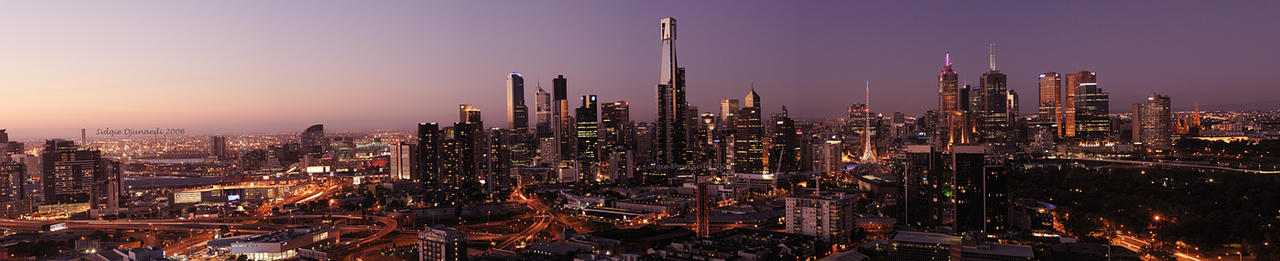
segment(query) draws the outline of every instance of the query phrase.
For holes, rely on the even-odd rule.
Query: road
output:
[[[1162,166],[1175,167],[1194,168],[1220,170],[1257,174],[1280,174],[1280,171],[1255,170],[1251,169],[1242,169],[1209,165],[1201,165],[1181,163],[1165,162],[1139,161],[1110,159],[1089,157],[1066,157],[1062,159],[1075,160],[1092,161],[1114,163],[1119,163],[1140,165],[1153,166]]]

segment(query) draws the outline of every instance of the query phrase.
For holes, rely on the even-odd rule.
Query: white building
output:
[[[454,229],[442,226],[436,226],[434,227],[426,227],[418,233],[418,238],[419,260],[426,261],[436,261],[441,260],[446,261],[467,260],[465,244],[466,238],[465,234]]]
[[[855,229],[854,202],[854,196],[842,193],[830,193],[817,195],[799,196],[790,196],[786,198],[786,212],[785,217],[787,233],[815,236],[828,242],[835,243],[843,243],[849,241],[849,234]]]
[[[209,241],[208,246],[217,250],[225,250],[230,256],[243,255],[250,260],[277,260],[297,258],[299,249],[306,247],[320,248],[327,244],[334,244],[340,240],[340,231],[333,227],[316,227],[300,226],[265,234],[251,236],[226,238]]]
[[[412,177],[412,169],[414,149],[414,145],[405,143],[404,142],[391,146],[389,158],[389,177],[393,180],[410,180]]]

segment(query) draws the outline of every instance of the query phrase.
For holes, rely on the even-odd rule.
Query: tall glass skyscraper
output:
[[[1078,124],[1076,123],[1077,103],[1077,90],[1083,83],[1096,83],[1096,74],[1089,71],[1081,71],[1079,72],[1066,74],[1065,81],[1063,108],[1063,124],[1061,125],[1063,129],[1063,133],[1062,137],[1075,137]]]
[[[688,162],[686,150],[686,112],[687,106],[685,98],[685,81],[684,68],[678,66],[676,52],[674,44],[676,37],[676,20],[670,17],[660,19],[661,61],[660,79],[657,88],[657,118],[655,132],[656,154],[654,159],[656,163],[666,165],[682,165]]]
[[[508,128],[518,131],[528,129],[528,112],[524,97],[524,80],[522,75],[516,72],[512,72],[507,78],[507,86],[506,90],[507,102],[507,118]]]
[[[551,126],[552,120],[552,100],[551,94],[547,92],[538,85],[535,95],[535,117],[537,138],[546,138],[551,137],[554,133]]]
[[[1039,92],[1038,115],[1039,121],[1049,123],[1058,126],[1058,136],[1061,136],[1062,117],[1061,96],[1062,89],[1061,86],[1061,75],[1055,72],[1047,72],[1039,75],[1038,82]]]
[[[1007,84],[1007,76],[996,69],[993,46],[990,55],[990,66],[988,71],[981,75],[979,80],[980,86],[976,95],[971,93],[974,100],[974,106],[979,118],[978,129],[982,142],[998,147],[1009,145],[1012,123],[1011,113],[1016,116],[1016,112],[1009,111],[1010,107],[1009,92]]]
[[[1109,94],[1105,92],[1095,83],[1083,83],[1077,88],[1076,99],[1076,115],[1075,119],[1076,127],[1076,137],[1086,141],[1099,141],[1107,139],[1111,133],[1109,113]]]

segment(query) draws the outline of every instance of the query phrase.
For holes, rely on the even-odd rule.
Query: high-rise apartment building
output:
[[[102,158],[100,151],[82,149],[76,146],[73,141],[61,140],[48,140],[41,156],[43,191],[46,204],[89,203],[91,208],[99,208],[99,204],[106,203],[106,208],[113,210],[118,208],[119,197],[122,192],[120,174],[120,166],[118,162]]]
[[[670,166],[688,164],[688,157],[686,149],[686,124],[687,110],[685,83],[685,71],[683,67],[679,67],[674,43],[677,36],[675,18],[668,17],[660,20],[661,58],[661,64],[660,79],[657,85],[657,119],[654,126],[656,147],[654,159],[657,163]]]
[[[431,190],[440,190],[443,183],[442,169],[443,143],[443,139],[439,123],[419,123],[417,127],[417,141],[415,169],[412,179],[423,184],[426,189]]]
[[[785,216],[787,233],[815,236],[827,242],[839,244],[849,242],[851,232],[855,230],[854,223],[855,216],[854,211],[855,196],[842,193],[825,193],[819,192],[815,195],[789,196],[785,199],[786,212]]]
[[[1172,149],[1171,123],[1172,119],[1171,110],[1171,104],[1169,96],[1153,93],[1147,97],[1145,101],[1141,103],[1137,103],[1133,105],[1132,130],[1132,136],[1135,143],[1139,143],[1147,148],[1155,150],[1167,150]]]

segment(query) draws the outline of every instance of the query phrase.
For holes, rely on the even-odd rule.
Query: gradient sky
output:
[[[714,109],[722,98],[743,98],[753,80],[768,114],[786,105],[794,117],[809,119],[842,116],[849,105],[863,100],[862,82],[873,81],[873,111],[918,114],[936,106],[936,76],[949,49],[962,82],[974,83],[987,66],[987,43],[997,43],[997,67],[1009,76],[1010,87],[1020,93],[1023,114],[1035,112],[1036,77],[1039,72],[1097,71],[1100,86],[1111,94],[1113,111],[1124,111],[1151,91],[1170,95],[1177,110],[1200,105],[1280,102],[1276,73],[1280,55],[1280,1],[1098,1],[1059,3],[1036,1],[379,1],[207,1],[49,2],[7,3],[0,16],[0,125],[16,138],[76,136],[79,129],[122,128],[185,128],[188,134],[300,131],[311,123],[325,123],[330,130],[410,129],[418,122],[435,121],[447,124],[457,120],[456,104],[471,103],[481,108],[490,127],[504,124],[504,76],[513,71],[525,74],[530,107],[537,82],[548,88],[557,73],[568,77],[571,97],[597,93],[603,101],[628,100],[635,120],[653,120],[654,87],[659,75],[658,19],[671,15],[679,20],[677,48],[682,66],[688,67],[688,101],[705,112]]]

